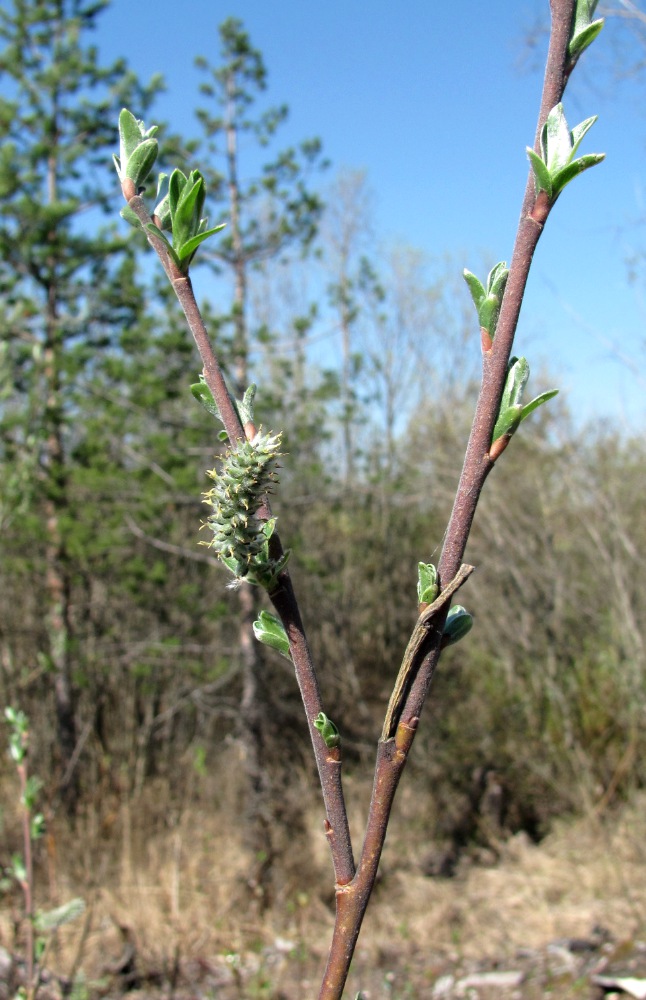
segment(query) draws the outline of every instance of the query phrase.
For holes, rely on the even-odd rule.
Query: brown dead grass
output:
[[[106,838],[95,821],[75,845],[60,835],[55,852],[40,845],[39,906],[56,905],[73,896],[84,896],[89,906],[87,920],[63,930],[50,964],[64,975],[79,964],[90,980],[99,978],[121,953],[128,934],[134,939],[140,967],[168,972],[178,958],[184,963],[261,964],[269,953],[274,955],[273,975],[288,981],[280,962],[298,966],[299,986],[283,986],[283,997],[315,996],[313,979],[322,965],[333,922],[330,874],[318,808],[311,810],[307,843],[293,845],[288,872],[278,883],[272,908],[261,916],[247,900],[245,856],[240,847],[234,803],[214,814],[188,807],[171,823],[150,832],[145,803],[122,803]],[[615,813],[560,823],[538,847],[521,834],[504,844],[498,864],[488,868],[464,861],[453,880],[431,880],[421,875],[418,861],[428,847],[406,813],[413,799],[403,798],[402,811],[384,856],[384,871],[370,907],[355,966],[358,970],[378,970],[382,985],[402,966],[425,968],[430,980],[449,962],[480,960],[508,963],[520,949],[537,949],[558,938],[586,937],[596,924],[608,928],[615,940],[638,938],[646,929],[646,793]],[[0,943],[13,947],[12,914],[19,910],[19,898],[12,897],[0,912]],[[384,987],[370,997],[418,994],[395,993]],[[271,992],[250,995],[279,996]]]
[[[406,914],[406,933],[422,948],[466,958],[510,959],[519,949],[538,948],[557,938],[586,937],[596,924],[610,929],[614,938],[634,938],[646,929],[646,844],[643,834],[646,824],[646,797],[642,796],[618,814],[601,820],[589,818],[561,824],[538,846],[521,833],[506,843],[501,859],[493,868],[464,864],[454,880],[430,880],[410,871],[394,874],[388,900],[383,897],[373,912],[372,935],[393,936],[402,925],[402,914]]]

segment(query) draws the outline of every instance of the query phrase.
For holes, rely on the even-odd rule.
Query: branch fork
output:
[[[492,270],[485,285],[465,271],[478,314],[483,366],[482,381],[467,449],[437,571],[428,564],[420,564],[420,614],[405,651],[388,706],[377,748],[373,788],[362,851],[355,865],[342,782],[342,744],[337,729],[324,712],[316,673],[280,540],[273,529],[268,535],[269,553],[280,568],[266,590],[279,619],[269,615],[254,624],[256,636],[292,660],[305,711],[325,805],[324,831],[331,850],[336,892],[336,921],[319,1000],[338,1000],[342,997],[352,957],[377,872],[395,793],[415,737],[424,702],[442,649],[467,631],[472,621],[463,608],[448,609],[451,599],[475,568],[462,563],[479,497],[487,477],[523,418],[555,392],[545,393],[523,406],[521,397],[530,369],[525,358],[510,358],[528,274],[537,243],[560,191],[575,175],[603,158],[598,153],[574,159],[577,147],[593,118],[569,132],[560,102],[574,64],[599,31],[601,22],[591,20],[596,0],[551,0],[552,29],[534,147],[529,152],[531,165],[510,266],[501,262]],[[139,194],[142,171],[148,164],[155,139],[130,115],[117,164],[128,209],[155,250],[181,304],[203,362],[203,378],[232,445],[239,440],[257,440],[253,420],[241,418],[211,346],[188,276],[188,264],[198,245],[212,233],[200,216],[201,179],[197,172],[169,184],[171,203],[175,189],[176,213],[186,201],[182,247],[172,246],[155,224],[166,216],[151,217]],[[272,519],[267,498],[257,512],[263,521]],[[135,157],[129,173],[128,157]],[[450,581],[439,591],[439,581]]]

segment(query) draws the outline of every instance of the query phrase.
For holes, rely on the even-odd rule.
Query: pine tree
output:
[[[70,489],[70,455],[83,435],[84,383],[101,355],[140,309],[141,297],[134,285],[130,244],[100,222],[114,203],[115,185],[106,164],[114,143],[114,117],[124,102],[145,110],[159,81],[143,89],[121,60],[106,68],[100,66],[96,47],[87,41],[107,3],[76,0],[16,0],[0,13],[0,36],[5,44],[0,56],[0,119],[5,139],[0,155],[0,332],[6,345],[3,357],[5,387],[11,386],[10,402],[2,408],[0,435],[2,465],[19,460],[38,526],[33,538],[42,576],[38,602],[44,629],[37,642],[47,678],[51,679],[56,712],[61,794],[73,810],[78,792],[76,767],[78,686],[75,677],[73,609],[75,504]],[[34,669],[32,663],[22,663],[22,670]]]

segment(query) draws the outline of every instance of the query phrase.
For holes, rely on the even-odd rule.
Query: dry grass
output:
[[[333,921],[330,874],[318,810],[312,808],[307,843],[291,845],[289,869],[278,884],[272,909],[260,915],[247,897],[245,856],[239,845],[235,803],[220,802],[218,814],[186,807],[171,824],[151,823],[146,803],[121,803],[107,833],[95,818],[75,843],[65,842],[61,831],[54,849],[40,844],[39,904],[47,907],[79,894],[89,902],[88,919],[63,931],[50,964],[65,975],[79,963],[90,980],[98,980],[117,960],[129,936],[135,943],[139,969],[158,971],[167,983],[180,965],[185,975],[211,976],[213,997],[257,996],[299,998],[315,995],[314,981],[323,960]],[[401,802],[398,820],[384,857],[384,871],[367,917],[348,997],[368,983],[369,997],[430,996],[434,979],[452,963],[511,963],[519,949],[539,949],[555,939],[588,936],[594,924],[608,928],[615,940],[638,938],[646,929],[646,794],[617,814],[560,824],[540,846],[519,835],[508,841],[495,868],[464,862],[453,880],[431,880],[421,874],[417,861],[428,847],[407,812],[415,802],[411,792]],[[0,941],[12,947],[11,912],[20,905],[17,897],[5,904],[0,917]],[[418,983],[409,994],[404,983]]]

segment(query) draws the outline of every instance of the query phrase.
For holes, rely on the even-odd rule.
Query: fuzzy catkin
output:
[[[280,435],[264,434],[260,430],[251,442],[245,439],[237,441],[224,455],[220,469],[211,470],[206,474],[215,481],[213,488],[204,495],[204,501],[213,509],[206,522],[214,536],[209,544],[234,572],[236,576],[244,577],[263,554],[266,548],[267,536],[264,530],[265,523],[256,516],[266,494],[277,481],[277,462],[280,455]]]

